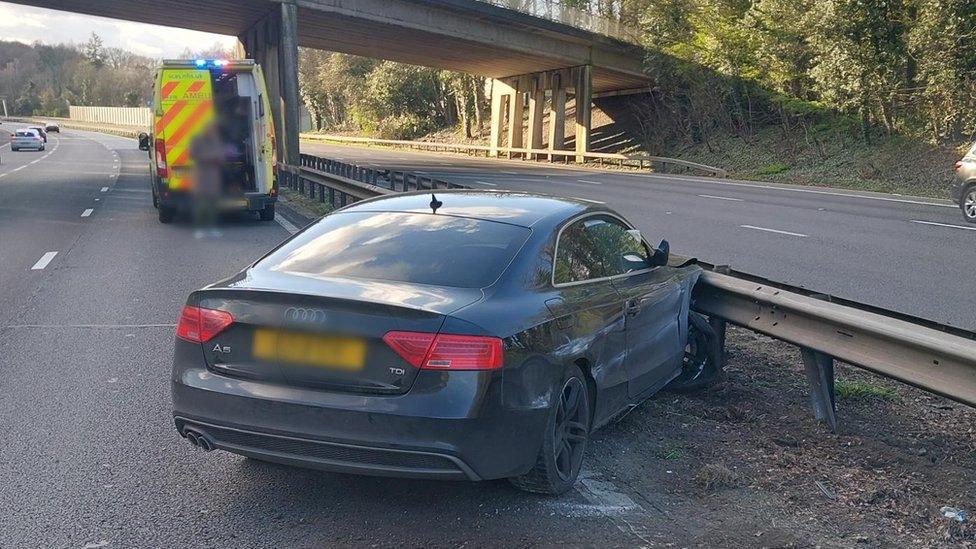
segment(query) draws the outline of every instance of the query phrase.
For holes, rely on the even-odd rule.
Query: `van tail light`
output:
[[[413,366],[420,369],[456,371],[475,370],[493,370],[503,367],[503,357],[502,340],[494,337],[397,331],[391,331],[384,335],[383,339],[396,353]]]
[[[155,141],[155,155],[157,175],[159,177],[164,178],[168,177],[168,169],[166,161],[166,151],[164,139],[158,138]]]
[[[195,343],[205,343],[223,331],[232,324],[234,320],[232,315],[225,311],[197,307],[186,305],[180,314],[176,330],[177,337]]]

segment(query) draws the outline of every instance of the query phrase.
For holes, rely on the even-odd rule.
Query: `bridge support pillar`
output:
[[[502,129],[504,121],[507,103],[515,91],[511,86],[498,79],[495,79],[490,82],[491,87],[490,92],[491,97],[490,148],[489,154],[493,157],[497,157],[502,143]]]
[[[540,83],[536,80],[533,87],[529,92],[528,113],[528,140],[527,147],[533,149],[542,149],[544,144],[544,119],[545,97],[545,88],[541,87]],[[535,158],[536,154],[534,153],[528,156]]]
[[[575,90],[575,100],[576,118],[575,131],[576,159],[577,163],[582,163],[586,160],[584,156],[590,149],[589,145],[591,125],[592,87],[592,68],[589,64],[578,68]]]
[[[549,109],[549,124],[548,147],[549,151],[562,150],[565,145],[566,101],[566,89],[557,85],[552,88],[551,93],[551,100]],[[549,160],[554,161],[555,157],[550,153]]]
[[[300,100],[298,90],[298,70],[297,3],[293,0],[282,0],[271,12],[238,37],[240,48],[246,57],[254,60],[261,65],[267,86],[274,123],[278,162],[296,167],[299,163],[299,148]]]
[[[523,148],[523,118],[525,103],[524,97],[525,93],[524,89],[516,85],[513,89],[508,101],[508,147],[513,148]],[[508,156],[512,157],[511,151]]]

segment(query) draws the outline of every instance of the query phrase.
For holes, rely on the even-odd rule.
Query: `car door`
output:
[[[600,255],[585,230],[584,219],[568,222],[558,234],[554,256],[552,284],[556,295],[545,301],[554,319],[558,352],[575,358],[583,354],[590,364],[598,395],[594,412],[594,423],[598,423],[627,403],[628,377],[624,363],[626,354],[623,317],[619,295],[605,273]]]
[[[683,296],[677,273],[670,267],[652,265],[652,253],[638,232],[623,220],[613,215],[600,215],[590,219],[587,231],[601,253],[605,270],[620,297],[620,305],[624,315],[625,337],[627,350],[625,362],[629,377],[628,392],[631,398],[640,398],[660,389],[680,371],[683,347],[680,337],[679,318]]]

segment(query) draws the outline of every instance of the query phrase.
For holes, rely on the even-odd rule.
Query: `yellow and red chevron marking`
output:
[[[188,170],[192,163],[188,154],[190,144],[197,133],[213,120],[211,77],[208,70],[175,69],[164,69],[160,90],[161,116],[157,117],[154,124],[155,138],[164,140],[166,151],[166,161],[170,171],[169,184],[170,189],[184,189],[190,186],[187,176]]]

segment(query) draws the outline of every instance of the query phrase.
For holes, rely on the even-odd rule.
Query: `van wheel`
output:
[[[689,332],[682,363],[682,370],[678,377],[671,381],[666,388],[671,391],[680,392],[691,391],[707,387],[715,382],[721,374],[721,350],[717,334],[703,315],[695,312],[689,312]]]
[[[577,366],[573,366],[556,395],[555,401],[549,412],[543,435],[542,445],[534,466],[527,474],[508,479],[514,486],[525,491],[551,495],[559,495],[571,489],[577,480],[582,465],[586,444],[588,440],[591,426],[590,397],[582,371]]]
[[[166,224],[171,223],[175,217],[175,211],[172,207],[159,204],[157,210],[159,222]]]
[[[971,223],[976,223],[976,184],[970,184],[964,191],[960,203],[962,209],[966,220]]]
[[[260,219],[263,221],[273,221],[275,218],[275,204],[269,204],[264,207],[260,212]]]

